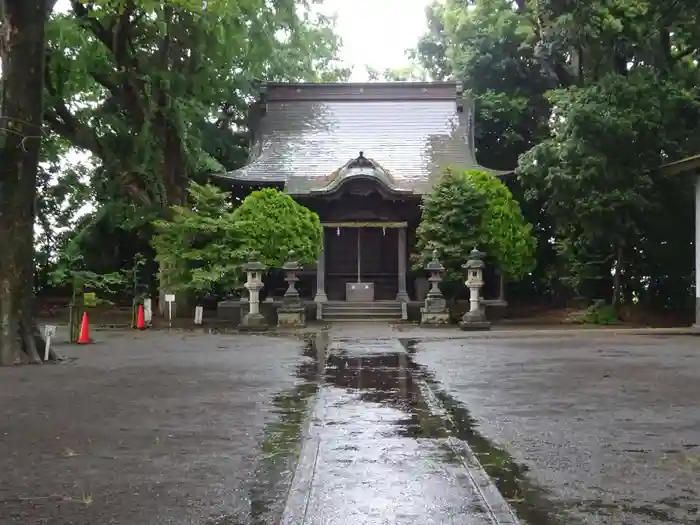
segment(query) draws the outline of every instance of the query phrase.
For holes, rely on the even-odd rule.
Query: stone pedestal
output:
[[[306,326],[306,319],[305,308],[301,305],[296,307],[283,305],[278,311],[278,327],[302,327]]]
[[[486,319],[485,310],[481,305],[474,311],[470,311],[464,314],[459,324],[461,330],[466,331],[490,330],[492,324]]]
[[[241,331],[264,331],[268,329],[267,323],[264,317],[261,313],[257,312],[250,312],[242,318],[241,322],[237,328]]]
[[[241,307],[239,301],[228,298],[217,303],[217,319],[227,321],[234,321],[238,323],[241,317]]]
[[[420,309],[421,315],[421,325],[434,326],[447,325],[450,321],[449,311],[448,311],[445,300],[441,297],[437,298],[432,298],[428,297],[425,301],[425,305]]]

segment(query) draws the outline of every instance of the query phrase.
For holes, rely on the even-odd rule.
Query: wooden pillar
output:
[[[316,275],[317,281],[316,294],[314,300],[317,303],[324,303],[328,301],[327,295],[325,291],[325,228],[322,228],[321,245],[318,256],[316,267]]]
[[[407,230],[406,226],[398,227],[398,241],[397,245],[398,267],[398,286],[397,301],[406,302],[410,301],[407,291],[406,273],[407,249]]]

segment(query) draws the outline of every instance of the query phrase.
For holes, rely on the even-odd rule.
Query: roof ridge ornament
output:
[[[346,170],[354,168],[369,168],[376,169],[380,166],[371,159],[364,156],[364,151],[360,151],[358,157],[348,162],[341,170]]]

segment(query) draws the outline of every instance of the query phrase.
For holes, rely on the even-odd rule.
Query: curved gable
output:
[[[360,151],[358,157],[349,161],[344,165],[330,174],[325,184],[310,191],[311,194],[326,194],[333,193],[340,190],[344,184],[354,180],[368,180],[376,183],[389,193],[398,194],[409,194],[413,193],[411,190],[399,188],[390,172],[389,172],[372,159],[364,156],[364,152]],[[286,188],[290,194],[294,194],[293,188]]]

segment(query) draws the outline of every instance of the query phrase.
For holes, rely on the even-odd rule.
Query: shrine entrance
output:
[[[350,222],[324,223],[324,250],[321,268],[317,268],[317,298],[320,292],[326,296],[327,300],[336,301],[363,302],[390,300],[408,300],[406,288],[406,269],[407,261],[406,238],[406,222],[395,222],[378,221],[374,222]]]

